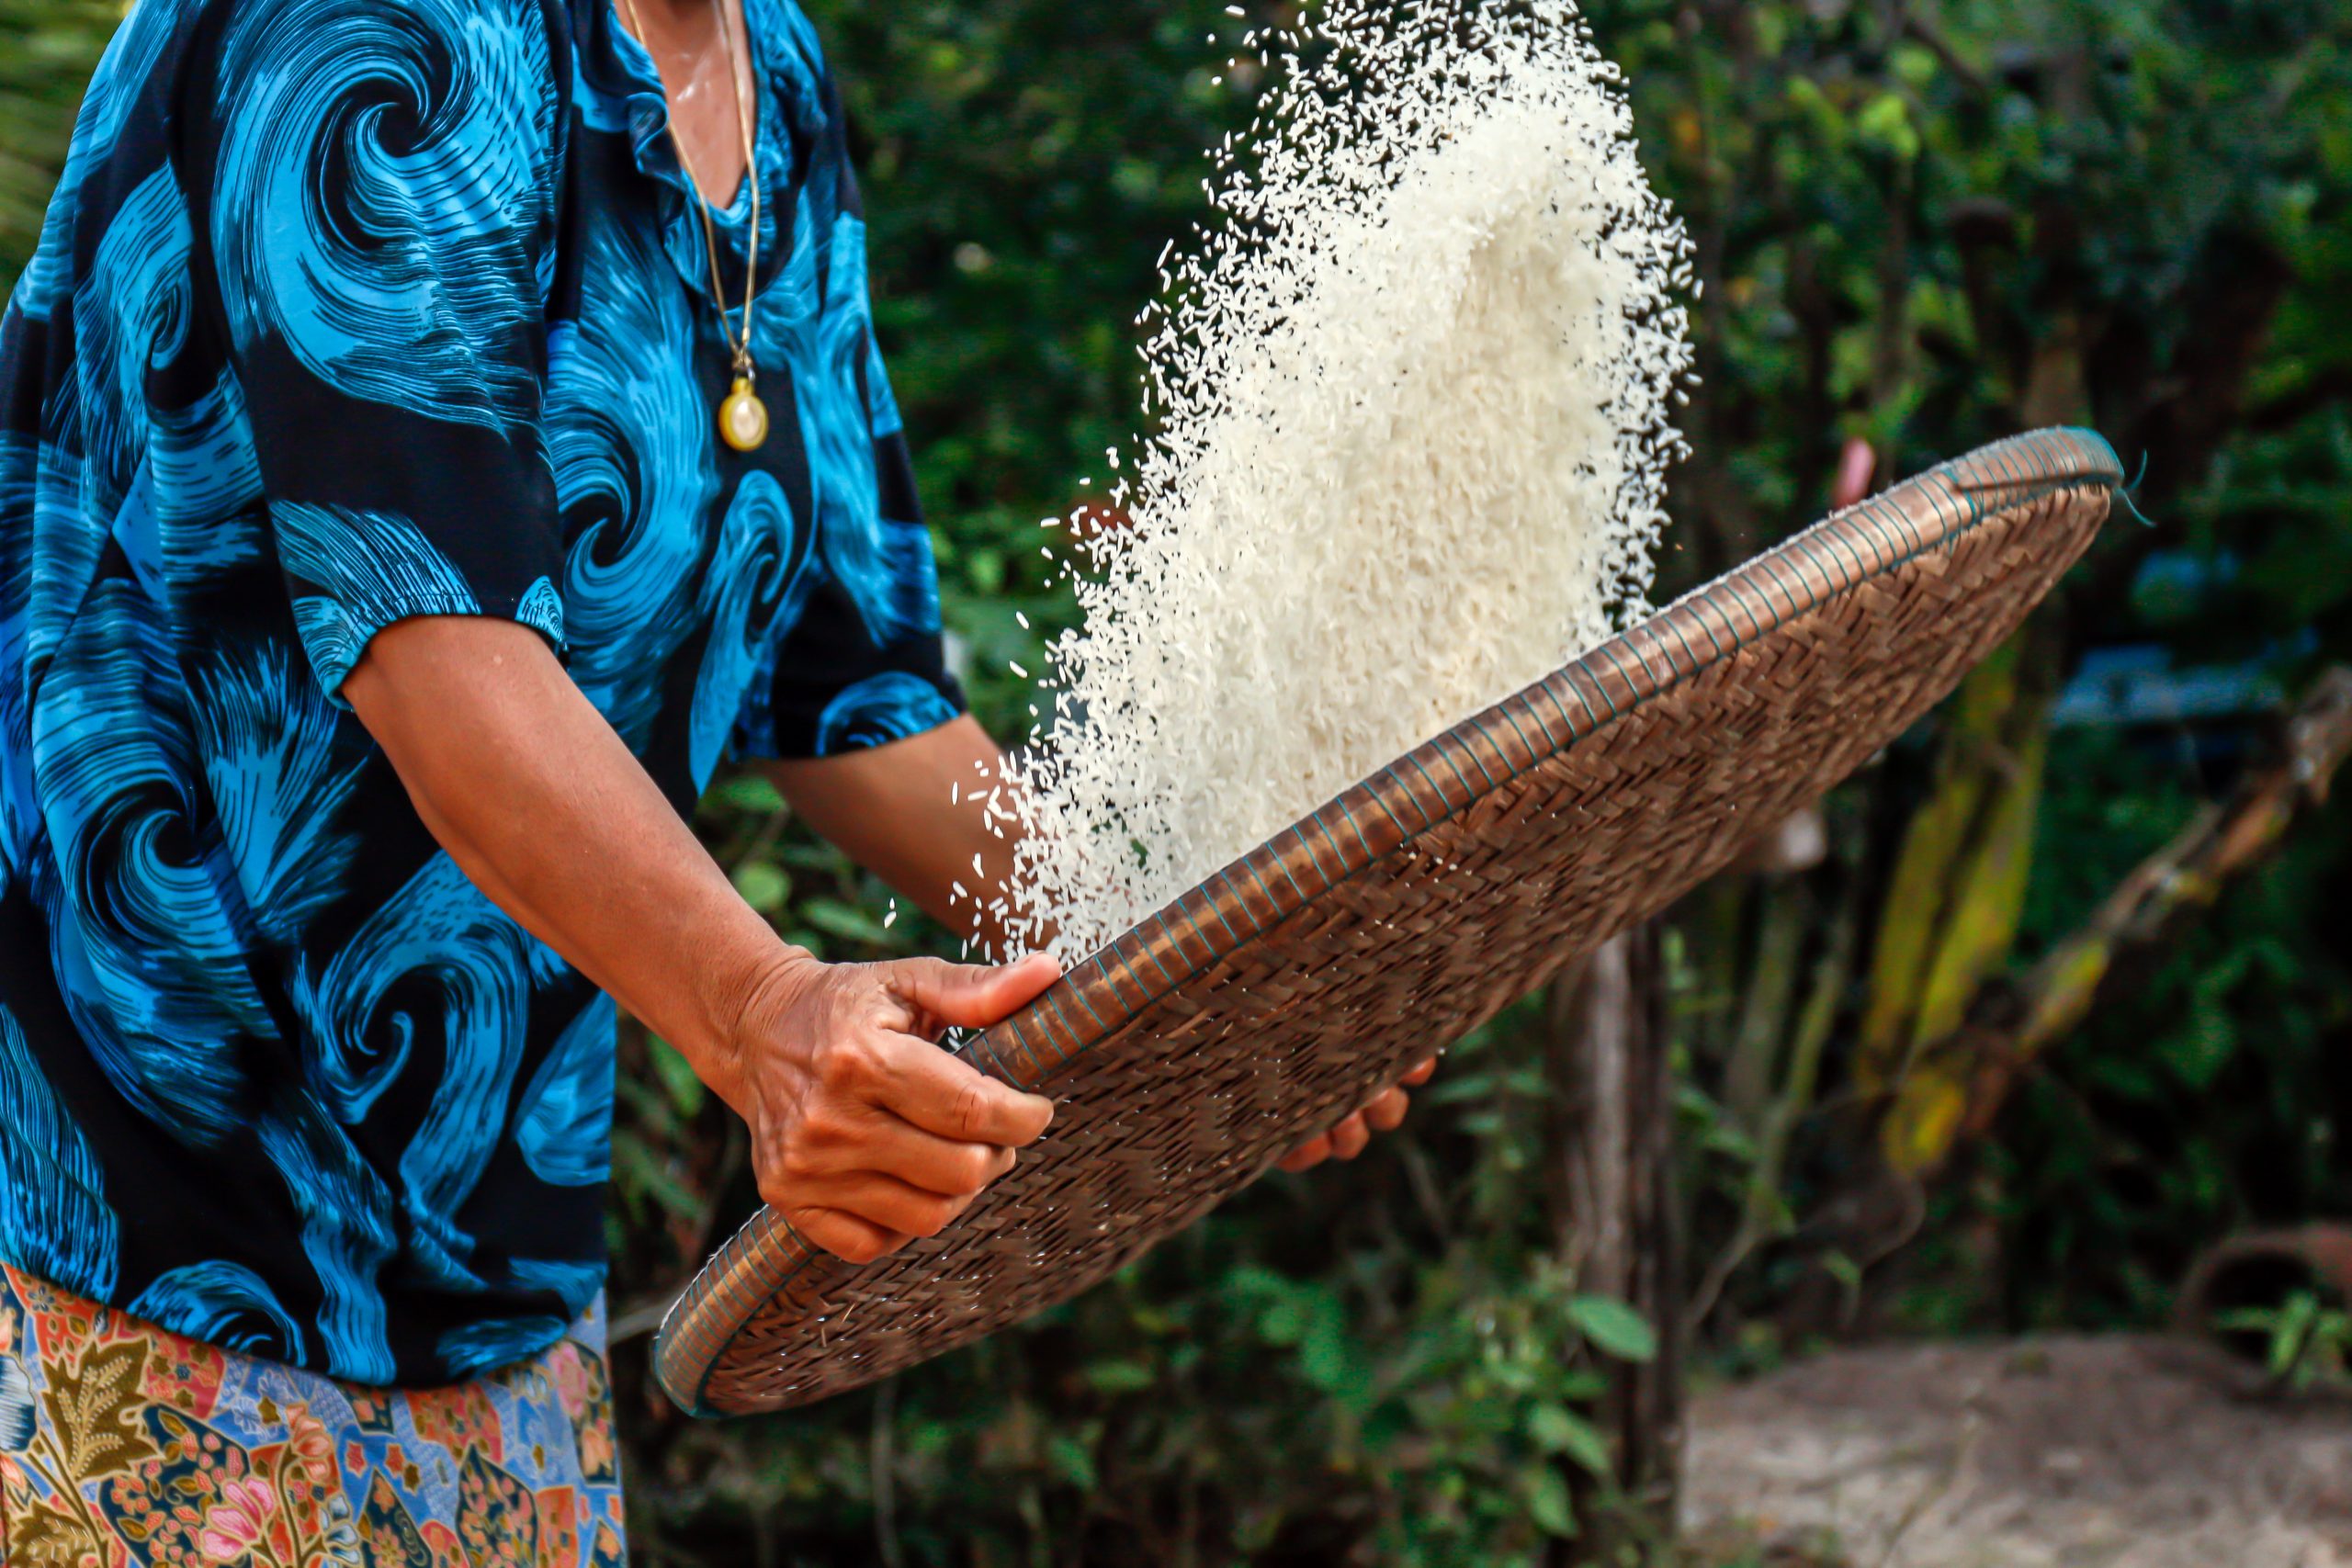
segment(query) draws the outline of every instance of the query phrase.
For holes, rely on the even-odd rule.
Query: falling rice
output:
[[[1576,657],[1645,608],[1666,466],[1681,446],[1668,412],[1690,363],[1675,290],[1688,283],[1687,241],[1639,170],[1619,81],[1566,0],[1488,6],[1455,0],[1396,10],[1374,0],[1333,0],[1299,31],[1250,38],[1273,77],[1257,125],[1217,155],[1214,222],[1164,265],[1162,298],[1144,313],[1147,436],[1110,494],[1128,525],[1078,536],[1080,626],[1055,641],[1039,683],[1052,716],[1017,763],[1022,816],[1009,929],[1074,961],[1416,743]]]

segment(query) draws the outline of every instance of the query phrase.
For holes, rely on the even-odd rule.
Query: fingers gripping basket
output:
[[[1057,1099],[1048,1135],[947,1231],[863,1269],[812,1252],[774,1211],[763,1211],[717,1253],[673,1309],[656,1347],[657,1371],[672,1397],[699,1414],[791,1407],[858,1386],[991,1332],[1085,1289],[1261,1174],[1279,1155],[1611,935],[1659,910],[1733,857],[1750,836],[1836,784],[1917,718],[2022,620],[2091,540],[2121,473],[2098,435],[2057,429],[1996,443],[1830,518],[1398,760],[1144,921],[966,1050],[982,1070]]]

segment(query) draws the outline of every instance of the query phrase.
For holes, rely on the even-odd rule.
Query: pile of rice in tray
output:
[[[1567,0],[1495,6],[1449,0],[1411,7],[1333,0],[1296,31],[1250,37],[1272,82],[1255,127],[1216,154],[1216,219],[1164,272],[1162,299],[1145,312],[1148,436],[1110,492],[1132,521],[1077,543],[1082,626],[1056,642],[1039,684],[1053,714],[1021,761],[1009,805],[1022,818],[1011,929],[1074,962],[1406,750],[1584,652],[1645,607],[1666,465],[1681,448],[1668,412],[1689,370],[1684,312],[1670,292],[1689,283],[1688,242],[1638,167],[1623,92]]]

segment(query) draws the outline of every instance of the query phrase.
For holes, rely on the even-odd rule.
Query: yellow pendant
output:
[[[768,416],[763,403],[753,391],[752,379],[747,376],[737,376],[729,395],[722,400],[718,410],[718,427],[723,439],[737,451],[751,452],[763,445],[768,433]]]

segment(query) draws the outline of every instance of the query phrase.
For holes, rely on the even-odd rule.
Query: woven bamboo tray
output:
[[[1078,1293],[1194,1219],[1429,1055],[1618,931],[1658,911],[1732,859],[1751,836],[1834,785],[1917,719],[2018,625],[2088,545],[2122,476],[2109,445],[2091,433],[2052,429],[1990,445],[1835,515],[1391,764],[1147,919],[964,1049],[983,1070],[1057,1100],[1047,1136],[949,1230],[862,1269],[811,1250],[774,1211],[762,1211],[715,1255],[671,1311],[655,1348],[658,1376],[678,1404],[706,1416],[787,1408],[852,1389],[966,1343]]]

